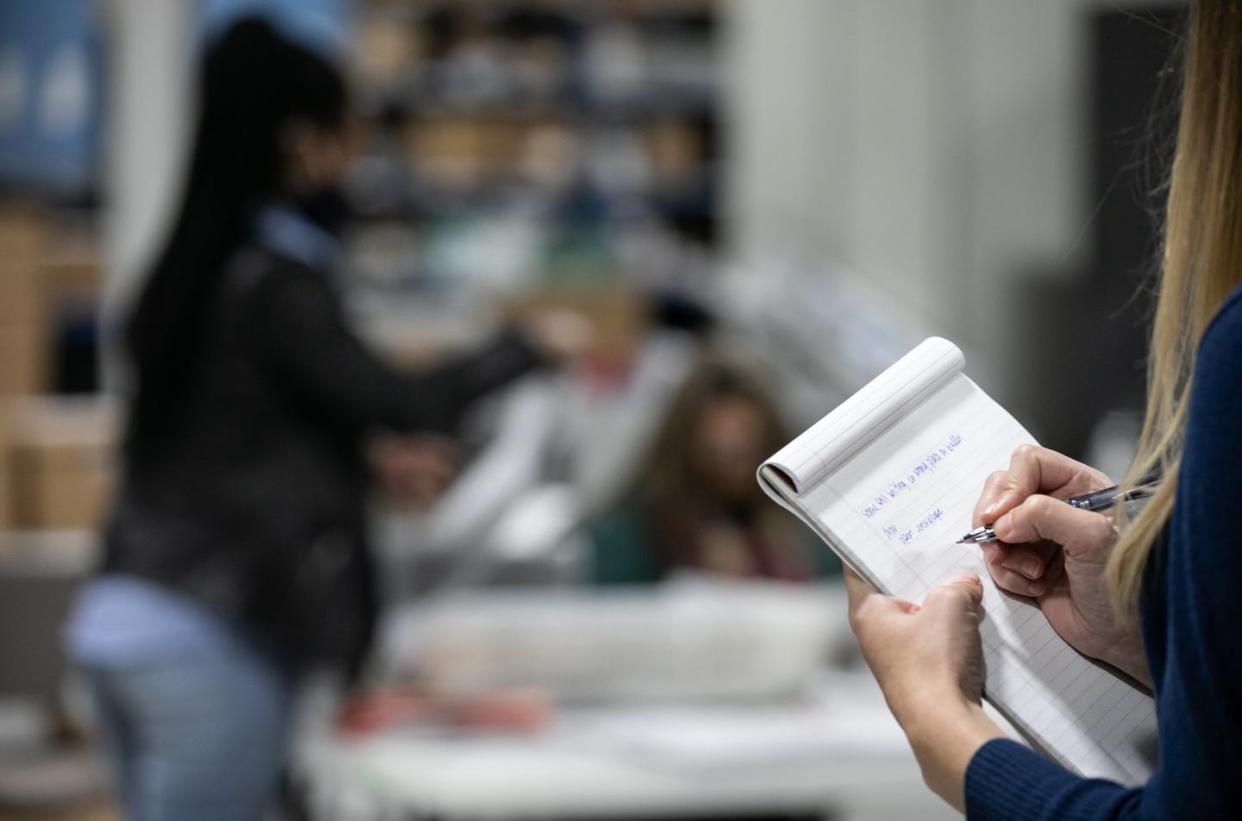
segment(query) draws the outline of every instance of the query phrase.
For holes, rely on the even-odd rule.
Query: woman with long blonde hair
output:
[[[989,477],[976,507],[975,524],[991,524],[1001,541],[984,547],[989,572],[1000,587],[1035,600],[1061,637],[1083,654],[1118,668],[1154,691],[1158,713],[1159,765],[1146,785],[1132,788],[1077,776],[1005,737],[980,708],[983,668],[978,627],[982,583],[969,573],[930,591],[921,607],[876,593],[850,574],[851,625],[894,713],[906,731],[930,788],[972,818],[1242,818],[1242,607],[1242,537],[1232,517],[1242,499],[1242,137],[1242,3],[1232,0],[1196,0],[1190,9],[1176,150],[1169,185],[1160,289],[1151,342],[1147,412],[1135,460],[1121,485],[1132,487],[1155,473],[1160,489],[1134,520],[1122,521],[1108,513],[1082,511],[1056,501],[1113,484],[1098,471],[1045,448],[1020,447],[1008,468]]]

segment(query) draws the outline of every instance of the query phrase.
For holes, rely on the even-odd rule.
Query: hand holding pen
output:
[[[1115,504],[1121,497],[1105,474],[1054,451],[1036,446],[1022,446],[1015,450],[1009,468],[990,475],[973,513],[974,536],[964,539],[972,550],[978,549],[995,584],[1008,593],[1033,598],[1057,633],[1082,654],[1111,663],[1140,681],[1149,682],[1137,624],[1119,620],[1113,606],[1105,570],[1117,536],[1113,518],[1102,505]]]
[[[1146,484],[1123,491],[1119,486],[1112,486],[1066,499],[1065,502],[1073,508],[1090,511],[1098,511],[1111,508],[1116,504],[1147,498],[1155,491],[1155,485]],[[980,525],[967,533],[956,543],[961,544],[966,543],[981,544],[999,540],[992,525]]]
[[[1002,588],[1021,595],[1039,596],[1055,574],[1046,574],[1051,565],[1059,564],[1059,546],[1068,545],[1091,552],[1107,550],[1115,539],[1112,515],[1106,511],[1090,511],[1067,504],[1064,500],[1106,490],[1116,484],[1104,473],[1054,451],[1036,446],[1021,446],[1013,452],[1009,468],[990,474],[972,514],[972,524],[981,535],[966,540],[968,544],[977,544],[993,578]]]

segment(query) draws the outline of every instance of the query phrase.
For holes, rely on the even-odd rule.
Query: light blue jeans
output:
[[[167,659],[150,659],[138,665],[88,665],[84,667],[115,768],[118,789],[129,821],[259,821],[273,804],[283,759],[290,687],[274,664],[240,640],[231,646],[184,647]]]

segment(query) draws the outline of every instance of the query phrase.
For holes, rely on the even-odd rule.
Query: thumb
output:
[[[966,571],[955,576],[944,583],[928,591],[924,601],[924,608],[955,607],[970,610],[976,609],[982,602],[983,590],[982,583],[978,575],[972,572]]]
[[[998,538],[1006,543],[1028,543],[1048,540],[1058,544],[1071,553],[1079,549],[1112,543],[1113,531],[1111,522],[1101,514],[1079,509],[1046,495],[1033,495],[996,521],[993,528]]]

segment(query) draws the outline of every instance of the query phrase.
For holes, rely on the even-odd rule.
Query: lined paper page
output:
[[[810,487],[863,447],[961,371],[965,360],[958,346],[941,338],[933,337],[924,341],[768,460],[768,464],[782,471],[797,493]]]
[[[984,581],[984,619],[980,625],[986,661],[986,696],[1037,745],[1078,772],[1133,784],[1145,780],[1151,769],[1156,716],[1152,699],[1080,655],[1062,641],[1033,603],[1003,593],[990,581],[978,546],[953,544],[969,528],[972,509],[988,473],[1007,466],[1014,447],[1035,441],[1010,415],[959,372],[924,401],[909,409],[856,452],[796,494],[782,487],[785,500],[880,590],[918,602],[928,589],[963,569],[975,570]],[[803,467],[805,477],[816,475],[816,469]]]

